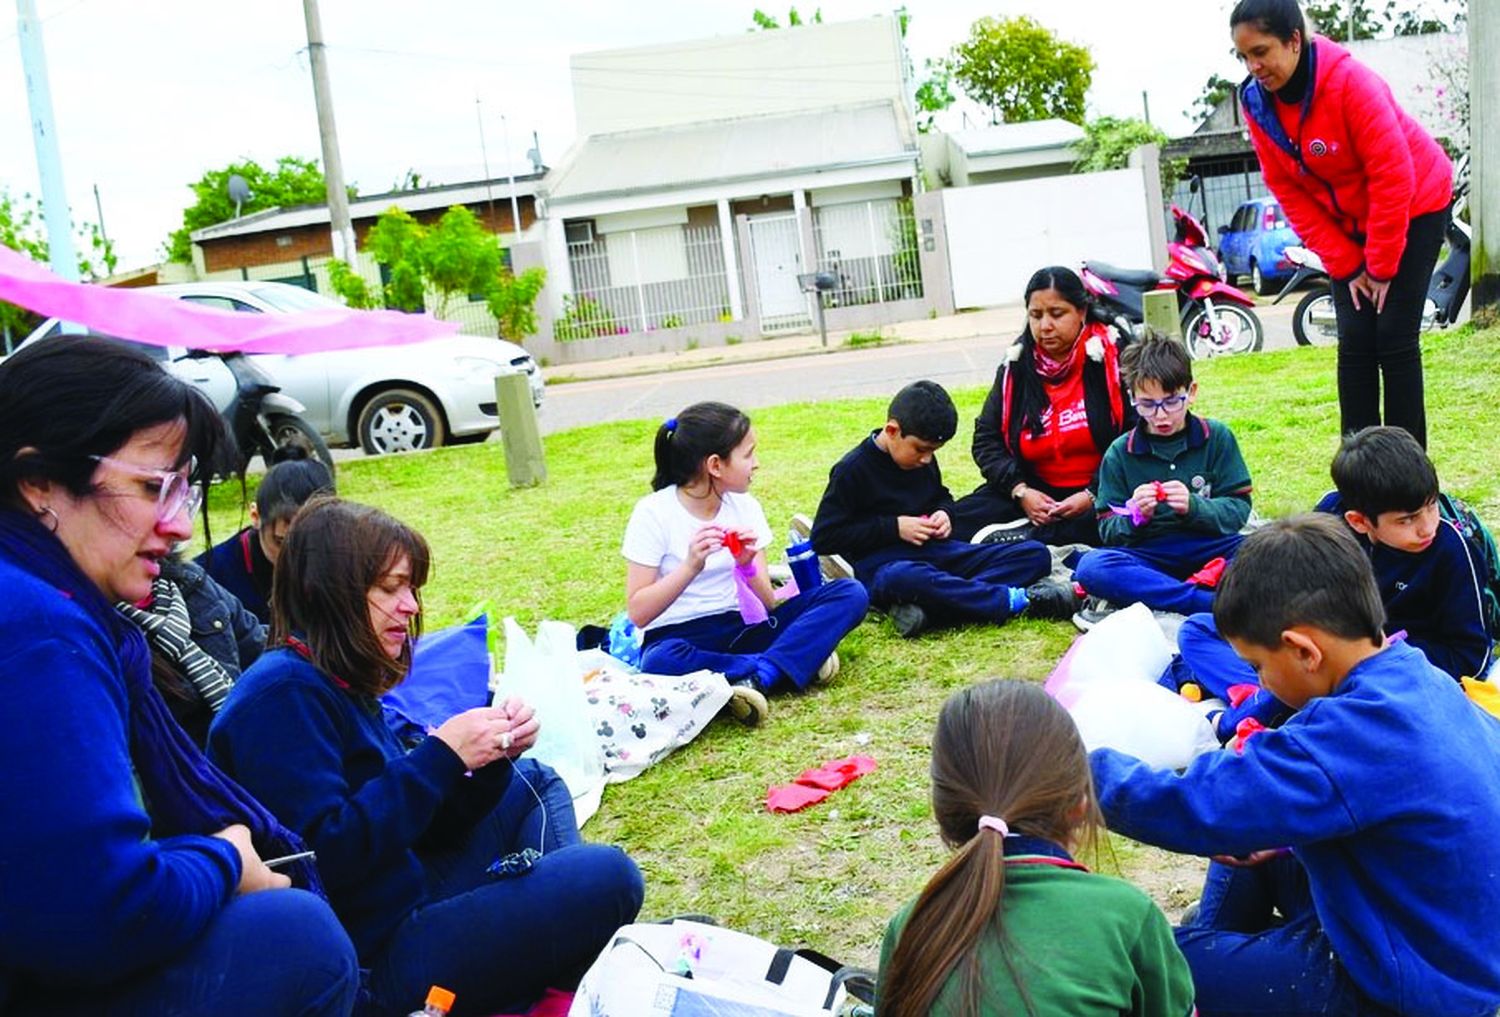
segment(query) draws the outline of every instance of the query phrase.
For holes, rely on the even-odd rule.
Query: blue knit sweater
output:
[[[109,634],[66,595],[36,578],[18,563],[0,555],[0,584],[7,602],[0,616],[0,696],[8,719],[0,751],[0,968],[24,978],[73,984],[108,984],[170,960],[195,942],[234,894],[241,874],[237,849],[224,839],[197,835],[153,839],[150,820],[133,776],[128,733],[128,696],[119,658]],[[0,973],[0,999],[4,999],[6,975]]]
[[[398,924],[426,898],[427,877],[415,849],[454,846],[499,802],[512,774],[509,764],[496,763],[466,777],[462,759],[440,740],[429,736],[408,752],[387,726],[376,700],[341,688],[295,651],[283,647],[266,653],[242,675],[215,719],[209,734],[209,756],[317,851],[318,866],[331,904],[366,962]]]
[[[1289,845],[1307,870],[1316,912],[1339,960],[1365,994],[1405,1015],[1492,1015],[1500,1004],[1500,951],[1495,950],[1495,930],[1500,927],[1500,868],[1493,862],[1500,839],[1500,722],[1476,708],[1453,681],[1413,647],[1397,643],[1356,666],[1330,696],[1314,698],[1280,728],[1250,738],[1242,754],[1226,751],[1200,756],[1181,776],[1108,749],[1095,750],[1089,758],[1108,827],[1135,839],[1184,854],[1243,854]]]

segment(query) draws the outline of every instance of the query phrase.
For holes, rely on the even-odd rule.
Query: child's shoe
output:
[[[752,676],[731,682],[731,697],[727,707],[736,720],[750,727],[758,726],[768,717],[769,707],[766,698],[757,686],[757,681]]]
[[[1068,620],[1084,605],[1084,598],[1078,593],[1074,584],[1050,580],[1040,581],[1026,588],[1025,592],[1028,603],[1024,613],[1030,617],[1057,620]]]
[[[841,664],[837,651],[833,651],[820,666],[812,679],[812,684],[821,686],[829,683],[840,672]]]
[[[1089,596],[1081,608],[1071,616],[1073,623],[1081,632],[1087,632],[1118,609],[1102,598]]]
[[[825,580],[854,579],[854,571],[845,559],[838,555],[819,555],[820,566]],[[810,541],[812,526],[812,519],[804,513],[796,513],[791,518],[790,530],[802,541]]]
[[[969,542],[974,545],[991,544],[1007,545],[1030,539],[1035,527],[1028,518],[1024,516],[1016,520],[986,525],[977,531]]]
[[[906,603],[893,605],[887,612],[898,634],[905,638],[913,638],[927,628],[928,622],[925,612],[922,608],[915,604]]]

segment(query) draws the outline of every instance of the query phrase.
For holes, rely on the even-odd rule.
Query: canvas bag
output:
[[[838,963],[811,952],[794,952],[758,938],[712,925],[680,919],[664,924],[632,923],[619,929],[581,981],[568,1017],[828,1017],[839,1012],[847,997]]]
[[[514,695],[532,707],[541,726],[537,742],[524,754],[553,768],[566,783],[572,795],[580,827],[597,809],[605,778],[602,754],[585,700],[577,657],[575,629],[564,623],[544,620],[538,627],[536,641],[532,641],[512,616],[504,620],[505,646],[504,669],[498,680],[493,702],[497,704]]]
[[[579,652],[584,693],[595,735],[599,740],[609,783],[629,780],[694,738],[710,723],[731,697],[730,687],[723,674],[702,670],[676,677],[639,672],[599,649]]]

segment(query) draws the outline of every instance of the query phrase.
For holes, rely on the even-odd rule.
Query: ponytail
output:
[[[726,460],[750,430],[750,419],[737,408],[718,402],[694,403],[658,426],[653,444],[655,472],[650,485],[655,492],[671,485],[684,485],[698,477],[706,460],[714,454]]]
[[[1004,838],[1012,833],[1058,843],[1092,843],[1101,823],[1084,746],[1071,716],[1036,683],[995,679],[959,690],[944,703],[933,740],[931,768],[932,804],[943,840],[955,849],[952,857],[931,879],[914,905],[879,983],[879,1017],[926,1017],[956,972],[960,977],[961,1013],[979,1013],[984,979],[994,973],[980,968],[980,940],[990,933],[998,937],[1005,966],[1029,1013],[1035,1013],[1002,926],[1005,877]]]

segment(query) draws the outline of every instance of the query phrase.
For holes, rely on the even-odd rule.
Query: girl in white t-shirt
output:
[[[763,693],[785,682],[799,688],[830,678],[838,670],[836,643],[864,617],[869,601],[863,585],[851,580],[836,580],[777,603],[767,572],[765,551],[773,536],[759,502],[747,492],[756,468],[756,436],[745,413],[716,401],[691,405],[659,426],[655,439],[653,493],[637,501],[626,528],[622,552],[627,561],[627,614],[644,633],[643,672],[680,675],[701,669],[723,672],[735,687],[730,709],[743,721],[756,725],[768,712]],[[740,613],[735,576],[737,568],[769,615],[765,621],[747,626]]]

